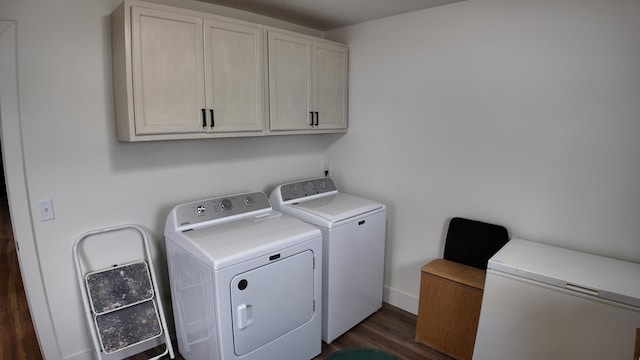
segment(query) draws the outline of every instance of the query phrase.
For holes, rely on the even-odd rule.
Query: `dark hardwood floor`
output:
[[[37,360],[42,358],[32,322],[21,277],[8,208],[5,191],[3,187],[0,191],[0,359],[25,360]]]
[[[451,358],[414,341],[417,316],[398,308],[383,302],[383,307],[364,321],[328,345],[323,343],[322,353],[313,360],[324,360],[331,354],[337,351],[350,348],[375,348],[396,355],[405,360],[450,360]]]
[[[403,310],[383,302],[383,307],[364,321],[334,341],[330,345],[322,343],[322,353],[312,360],[324,360],[330,355],[340,350],[352,348],[375,348],[395,355],[405,360],[451,360],[451,358],[416,342],[415,337],[416,316]],[[146,359],[153,350],[146,353],[133,356],[128,360],[139,360]],[[176,353],[176,359],[185,360],[180,355]],[[174,344],[174,351],[179,352],[178,348]],[[264,359],[268,360],[278,360],[276,359]],[[164,349],[164,345],[160,347]]]

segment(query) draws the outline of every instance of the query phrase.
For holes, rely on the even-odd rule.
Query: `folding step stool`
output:
[[[151,358],[151,360],[159,359],[169,353],[171,360],[175,357],[167,327],[162,302],[159,294],[146,232],[137,225],[124,225],[86,232],[76,239],[73,249],[77,277],[82,294],[86,318],[91,333],[94,349],[98,359],[103,359],[103,354],[114,354],[122,350],[159,338],[164,334],[165,349],[163,353]],[[115,236],[129,239],[133,234],[142,244],[137,244],[126,241],[141,255],[136,258],[135,251],[120,251],[124,254],[115,261],[124,261],[118,264],[108,263],[104,255],[107,251],[98,251],[101,259],[92,259],[87,251],[81,253],[82,247],[87,239],[93,238],[96,243],[101,236],[105,240],[113,239]],[[107,263],[112,266],[104,267]]]

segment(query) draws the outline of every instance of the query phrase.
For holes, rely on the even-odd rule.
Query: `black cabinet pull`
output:
[[[316,116],[315,125],[318,126],[319,124],[319,114],[316,110],[315,115]]]
[[[203,128],[206,127],[206,109],[203,108],[201,111],[202,111],[202,126]]]
[[[314,125],[314,112],[309,112],[310,114],[310,121],[309,125],[312,126]]]
[[[211,119],[211,128],[214,128],[215,124],[214,110],[212,109],[210,109]]]

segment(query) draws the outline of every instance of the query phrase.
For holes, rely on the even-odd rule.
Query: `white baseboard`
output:
[[[384,286],[383,297],[383,301],[402,309],[415,315],[417,315],[418,311],[419,298],[418,297],[399,290]]]

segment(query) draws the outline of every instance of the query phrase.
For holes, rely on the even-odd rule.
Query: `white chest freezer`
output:
[[[637,345],[640,334],[640,264],[622,261],[519,239],[513,239],[489,260],[478,330],[473,359],[480,360],[522,360],[559,359],[566,360],[637,359]]]

